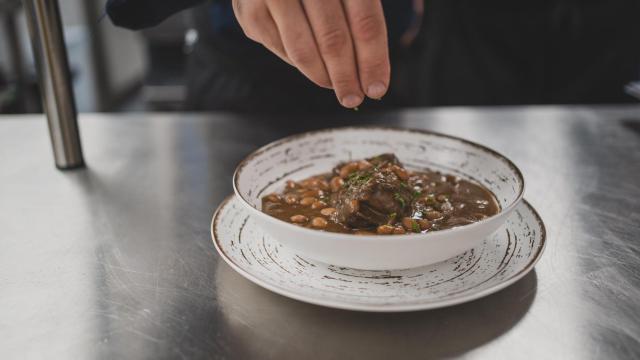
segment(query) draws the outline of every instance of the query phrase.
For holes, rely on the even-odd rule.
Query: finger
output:
[[[347,20],[340,0],[303,0],[303,5],[321,55],[330,77],[333,88],[341,104],[346,107],[351,108],[357,107],[362,102],[364,97],[358,77],[355,55]]]
[[[343,2],[349,24],[356,54],[359,78],[362,88],[370,98],[379,99],[387,92],[390,76],[390,68],[389,53],[387,41],[387,32],[382,5],[379,0],[347,0]]]
[[[328,75],[319,53],[312,33],[303,9],[298,0],[280,0],[267,2],[269,10],[278,30],[286,55],[299,70],[312,81],[318,85],[324,87],[331,87],[331,83]]]
[[[252,40],[256,41],[264,46],[284,61],[293,66],[293,64],[287,56],[274,21],[266,6],[263,2],[259,2],[251,1],[247,2],[240,0],[233,0],[233,6],[234,12],[238,21],[246,36]]]
[[[295,67],[294,63],[288,57],[285,49],[279,34],[277,26],[270,13],[267,11],[260,37],[264,40],[260,42],[268,49],[290,65]]]

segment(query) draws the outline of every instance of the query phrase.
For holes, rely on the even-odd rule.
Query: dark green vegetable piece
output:
[[[416,220],[412,220],[412,224],[411,222],[413,232],[419,233],[421,230],[420,226],[419,225]]]

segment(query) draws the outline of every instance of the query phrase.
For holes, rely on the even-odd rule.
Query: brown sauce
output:
[[[332,232],[360,234],[400,234],[423,233],[467,225],[498,213],[500,208],[495,196],[486,188],[478,184],[435,171],[408,171],[393,154],[383,154],[368,159],[340,164],[329,173],[317,175],[300,181],[287,181],[284,191],[262,197],[262,211],[281,220],[309,228]]]

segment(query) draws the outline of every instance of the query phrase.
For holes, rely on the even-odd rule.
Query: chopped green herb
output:
[[[405,201],[399,193],[394,193],[394,197],[400,204],[402,208],[404,208],[406,204]]]
[[[413,232],[419,233],[421,230],[419,224],[414,220],[413,219],[411,224]]]
[[[372,178],[372,174],[367,172],[361,171],[357,171],[348,175],[345,182],[345,186],[359,185],[363,185]]]

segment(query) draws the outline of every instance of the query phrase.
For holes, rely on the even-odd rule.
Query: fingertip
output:
[[[374,82],[367,87],[367,96],[373,99],[379,99],[383,97],[386,93],[387,91],[387,87],[384,83],[380,82]]]
[[[350,108],[355,108],[359,106],[362,102],[363,101],[363,97],[353,94],[352,94],[344,96],[341,100],[341,103],[343,107]]]

